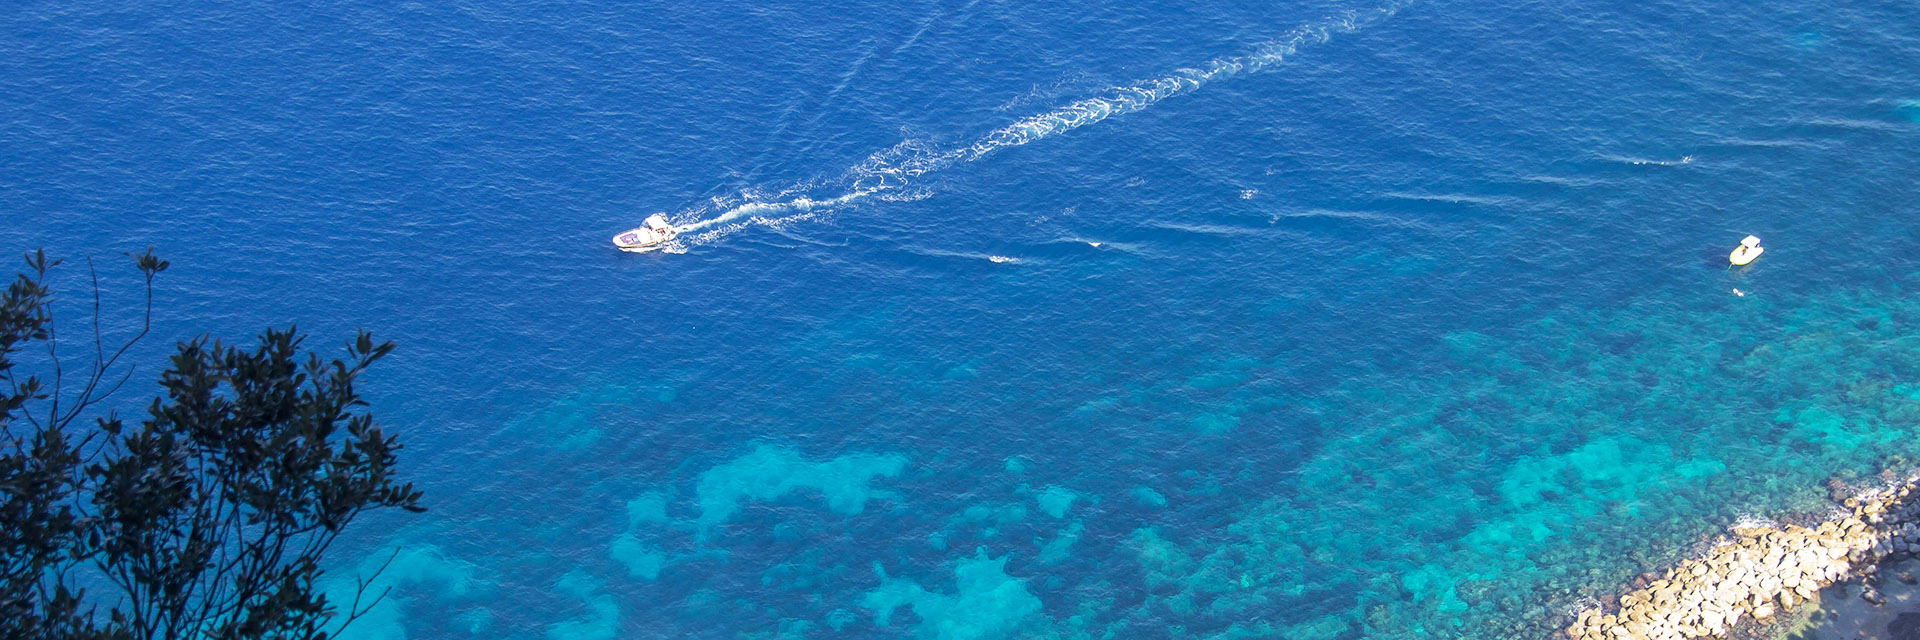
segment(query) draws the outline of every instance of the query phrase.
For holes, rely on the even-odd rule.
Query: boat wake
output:
[[[1164,75],[1109,89],[1051,110],[1025,117],[999,128],[962,147],[940,150],[910,139],[874,154],[836,179],[790,188],[762,198],[748,192],[674,214],[678,238],[666,251],[683,252],[689,247],[709,244],[742,229],[754,226],[780,226],[810,219],[866,199],[903,190],[920,177],[959,164],[970,163],[1002,149],[1024,145],[1125,114],[1141,111],[1169,98],[1192,93],[1208,85],[1234,76],[1257,73],[1272,68],[1306,47],[1327,42],[1336,36],[1353,33],[1391,17],[1412,0],[1394,0],[1380,7],[1350,11],[1294,29],[1247,54],[1213,59],[1196,67],[1178,69]],[[900,199],[911,200],[926,197],[925,191]],[[820,190],[839,195],[820,196]]]

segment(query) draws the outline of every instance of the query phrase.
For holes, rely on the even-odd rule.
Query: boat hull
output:
[[[616,246],[620,251],[632,253],[645,253],[655,251],[663,248],[666,246],[665,242],[652,244],[633,246]]]

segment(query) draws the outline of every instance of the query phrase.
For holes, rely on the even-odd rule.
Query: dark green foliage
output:
[[[146,312],[140,333],[111,353],[101,344],[99,288],[95,285],[92,363],[78,376],[62,369],[46,275],[59,263],[36,251],[0,301],[0,518],[0,638],[325,638],[371,606],[373,602],[331,603],[315,590],[320,558],[341,530],[363,511],[388,507],[420,512],[420,492],[393,476],[399,444],[368,416],[353,383],[393,346],[360,332],[342,359],[327,360],[303,351],[297,329],[267,330],[250,349],[202,337],[179,345],[159,379],[161,391],[135,426],[110,413],[83,419],[131,376],[118,362],[145,333],[151,314],[152,279],[169,265],[148,252],[133,257],[146,282]],[[17,371],[22,357],[43,350],[44,378]],[[74,377],[81,381],[72,391],[61,387]]]

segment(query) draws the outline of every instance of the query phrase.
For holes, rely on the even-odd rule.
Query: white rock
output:
[[[1716,634],[1722,633],[1725,625],[1725,620],[1721,614],[1713,612],[1704,614],[1702,624]]]

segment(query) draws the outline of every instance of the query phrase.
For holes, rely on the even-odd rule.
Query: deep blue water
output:
[[[1544,637],[1576,605],[1685,552],[1730,522],[1817,509],[1828,477],[1856,480],[1920,458],[1920,306],[1908,294],[1920,269],[1920,10],[1906,2],[1300,2],[1235,6],[1158,2],[360,3],[77,2],[20,2],[0,20],[0,249],[96,258],[110,299],[130,303],[134,283],[117,254],[151,245],[175,265],[159,282],[160,324],[143,357],[202,331],[234,339],[297,321],[323,349],[364,326],[401,347],[368,381],[376,414],[398,434],[432,512],[365,519],[332,558],[341,580],[399,552],[383,579],[393,596],[347,634],[353,638],[1094,637]],[[695,228],[667,253],[620,254],[606,240],[656,210]],[[1724,253],[1751,232],[1770,248],[1755,267],[1727,271]],[[61,283],[83,291],[81,266],[70,261]]]

